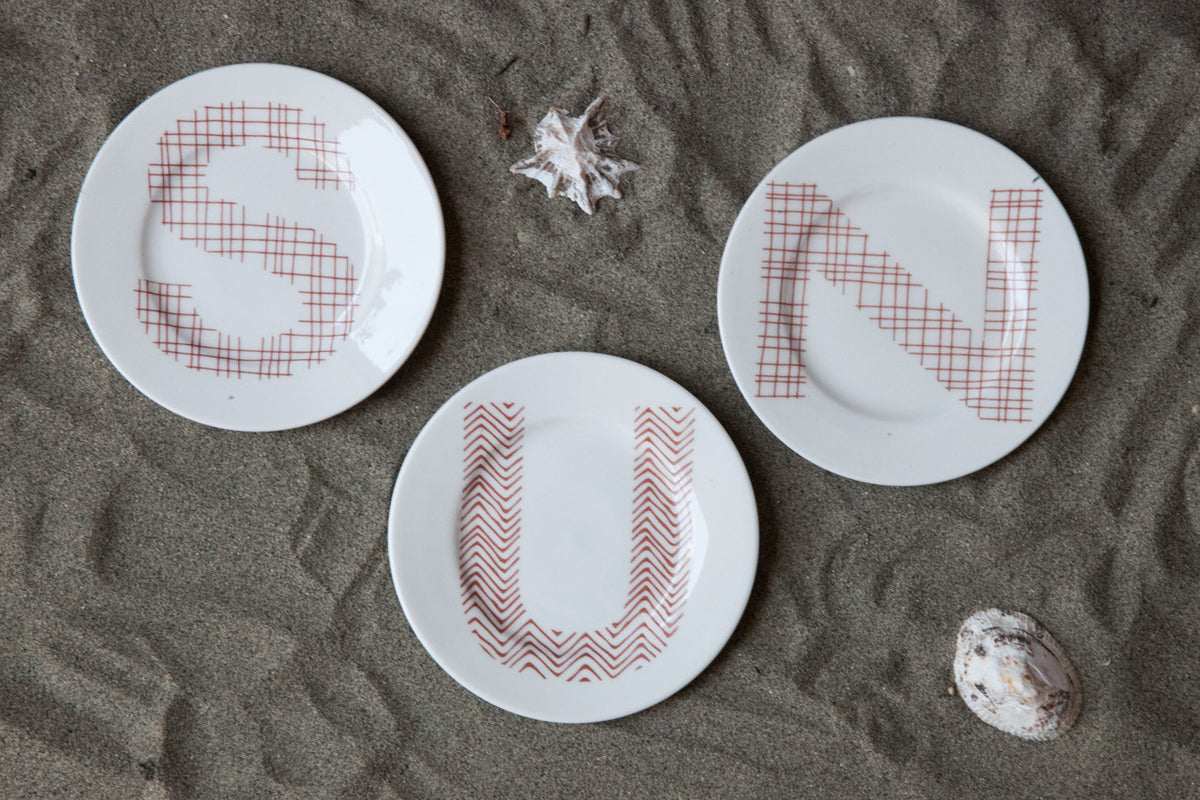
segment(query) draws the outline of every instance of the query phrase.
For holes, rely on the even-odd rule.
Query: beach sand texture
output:
[[[0,8],[0,798],[890,797],[1185,797],[1200,794],[1200,313],[1200,11],[1164,2],[631,2],[607,4],[371,0],[182,2],[7,0]],[[426,419],[465,382],[512,359],[555,350],[601,351],[642,362],[682,384],[713,411],[740,449],[756,489],[762,534],[758,576],[743,621],[718,659],[682,692],[642,713],[607,723],[567,727],[522,719],[477,700],[433,663],[408,627],[391,584],[385,545],[389,496],[401,462]],[[87,329],[73,290],[69,249],[73,206],[92,158],[117,123],[157,89],[206,67],[252,61],[288,63],[326,73],[364,92],[397,120],[421,151],[441,195],[447,234],[446,279],[433,322],[408,363],[382,389],[346,413],[299,430],[251,435],[206,428],[165,411],[133,389],[107,361]],[[973,128],[1012,148],[1046,178],[1077,225],[1093,293],[1088,339],[1077,375],[1058,409],[1027,443],[988,469],[941,485],[892,489],[844,480],[797,457],[754,417],[735,386],[720,347],[715,297],[721,251],[740,206],[775,163],[808,140],[850,122],[893,114],[936,117]],[[1088,694],[1077,728],[1051,744],[1027,744],[982,724],[949,692],[955,631],[968,613],[993,605],[1022,610],[1042,622],[1070,654]],[[577,112],[603,91],[621,155],[642,165],[592,217],[507,168],[530,153],[531,130],[551,104]],[[489,97],[508,111],[514,134],[503,141]]]

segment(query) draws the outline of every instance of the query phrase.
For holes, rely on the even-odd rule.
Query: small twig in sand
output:
[[[508,140],[512,132],[512,128],[506,111],[497,104],[492,98],[488,97],[488,99],[495,108],[499,123],[498,134],[502,140]]]
[[[519,55],[514,55],[496,72],[494,73],[494,77],[498,77],[506,71],[519,59]]]

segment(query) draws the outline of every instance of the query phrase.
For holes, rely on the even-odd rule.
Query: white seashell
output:
[[[552,107],[534,130],[534,156],[510,166],[511,173],[525,175],[544,184],[551,199],[563,193],[589,215],[593,213],[596,201],[605,196],[621,198],[617,183],[621,173],[637,169],[637,164],[616,157],[615,148],[618,139],[610,133],[599,111],[606,97],[602,95],[592,102],[581,116],[571,118],[561,109]]]
[[[1083,698],[1080,680],[1060,645],[1037,621],[1022,613],[990,609],[976,612],[964,622],[958,634],[954,670],[958,691],[967,705],[980,719],[1001,730],[1029,740],[1047,740],[1056,738],[1070,728],[1080,713]]]

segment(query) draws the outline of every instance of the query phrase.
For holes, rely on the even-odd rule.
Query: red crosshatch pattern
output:
[[[694,440],[694,408],[636,408],[633,476],[633,511],[629,585],[623,617],[602,629],[584,632],[552,630],[539,625],[523,605],[520,581],[521,494],[523,475],[524,408],[511,403],[467,403],[464,408],[464,482],[460,520],[459,556],[462,597],[469,627],[487,654],[519,672],[583,683],[615,678],[630,669],[639,669],[661,653],[678,627],[686,604],[693,549],[693,525],[690,507]]]
[[[255,144],[293,157],[296,178],[317,188],[353,188],[353,178],[347,158],[325,134],[325,126],[296,108],[274,104],[261,106],[232,103],[206,107],[179,121],[158,140],[159,158],[147,171],[150,202],[160,207],[160,222],[183,240],[211,254],[255,264],[295,286],[303,299],[304,315],[292,329],[252,342],[205,325],[193,304],[189,285],[139,279],[136,291],[138,318],[159,349],[191,368],[224,376],[273,378],[291,375],[294,365],[310,367],[333,353],[337,341],[347,338],[353,326],[357,277],[354,265],[322,233],[268,213],[257,219],[249,218],[245,207],[228,200],[214,199],[205,178],[213,151]]]
[[[1041,189],[995,189],[991,196],[983,331],[978,334],[938,301],[887,253],[868,248],[868,236],[850,222],[814,184],[769,183],[766,236],[768,241],[761,271],[767,292],[760,313],[761,329],[756,380],[758,397],[803,398],[807,279],[813,268],[845,293],[906,351],[914,355],[949,390],[960,394],[965,404],[986,421],[1030,422],[1033,389],[1032,348],[1028,343],[1033,321],[1032,296],[1036,281],[1035,248],[1039,237]]]

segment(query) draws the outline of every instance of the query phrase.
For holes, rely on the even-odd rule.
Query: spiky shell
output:
[[[968,707],[983,721],[1001,730],[1029,740],[1047,740],[1056,738],[1070,728],[1080,713],[1083,697],[1080,679],[1061,646],[1037,621],[1022,613],[988,609],[975,613],[964,622],[958,633],[954,669],[958,691]]]
[[[574,201],[589,215],[593,213],[597,199],[608,196],[618,199],[622,196],[617,186],[620,175],[637,168],[636,164],[617,157],[615,147],[618,140],[609,130],[600,112],[606,96],[602,95],[594,100],[579,117],[571,117],[560,108],[552,107],[534,130],[534,156],[510,166],[510,172],[538,180],[546,186],[548,196],[552,198],[562,194]]]

